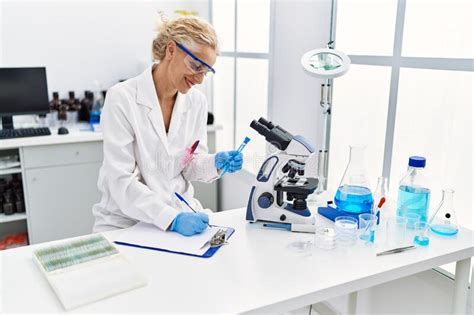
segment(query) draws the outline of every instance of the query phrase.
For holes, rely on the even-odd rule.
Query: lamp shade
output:
[[[339,51],[333,49],[327,48],[323,48],[321,49],[316,49],[309,51],[303,55],[301,59],[301,63],[304,69],[310,74],[318,78],[325,79],[330,79],[334,78],[339,77],[345,74],[349,69],[351,61],[349,57],[345,54]]]

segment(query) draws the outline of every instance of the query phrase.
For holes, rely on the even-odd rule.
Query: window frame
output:
[[[397,106],[399,90],[400,72],[401,68],[410,68],[417,69],[474,72],[474,59],[470,58],[447,58],[425,57],[408,57],[402,56],[402,49],[406,10],[407,0],[398,0],[397,3],[395,25],[395,32],[392,56],[364,55],[349,55],[352,64],[358,65],[375,66],[386,66],[391,68],[391,73],[387,116],[382,175],[390,181],[393,150],[394,142]],[[335,43],[337,44],[337,32],[336,28],[337,22],[337,0],[332,0],[335,7],[336,16],[332,17],[331,28],[334,32]],[[450,272],[440,267],[432,269],[454,280],[454,275]]]
[[[270,4],[269,21],[269,45],[267,53],[255,53],[238,51],[237,47],[238,17],[238,0],[234,0],[234,44],[233,51],[221,51],[218,57],[228,57],[233,58],[234,63],[233,84],[233,124],[234,126],[232,131],[233,137],[233,141],[232,145],[235,149],[240,143],[236,143],[241,139],[236,139],[237,107],[237,101],[238,97],[237,92],[237,73],[238,69],[236,60],[245,58],[267,60],[268,64],[267,97],[267,112],[265,113],[267,117],[271,114],[272,94],[272,90],[273,82],[272,78],[273,68],[273,53],[274,31],[274,20],[275,7],[274,0],[269,0]],[[210,84],[211,95],[210,106],[210,110],[214,112],[214,77]],[[213,1],[219,1],[217,0],[209,0],[208,5],[209,12],[208,13],[210,23],[213,24]],[[241,170],[253,175],[256,175],[254,173],[246,169]]]
[[[396,18],[394,42],[392,56],[358,55],[349,55],[352,64],[360,65],[379,66],[386,66],[391,67],[391,75],[387,121],[385,140],[383,168],[382,174],[390,180],[391,162],[393,148],[398,95],[400,72],[401,68],[409,68],[433,70],[468,71],[474,71],[474,59],[452,58],[414,57],[406,57],[402,56],[402,49],[405,20],[406,6],[407,0],[398,0]]]

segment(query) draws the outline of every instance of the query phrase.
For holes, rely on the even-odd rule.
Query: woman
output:
[[[200,233],[206,228],[209,221],[207,214],[190,212],[176,199],[175,192],[180,194],[198,211],[202,209],[200,202],[193,198],[193,188],[190,181],[211,182],[219,177],[219,171],[225,168],[229,173],[240,170],[243,162],[242,155],[236,151],[221,152],[209,155],[206,144],[207,103],[204,94],[192,86],[202,83],[207,73],[212,72],[218,50],[216,34],[212,26],[203,20],[195,17],[183,17],[172,21],[163,21],[152,47],[154,64],[139,76],[113,86],[108,92],[101,118],[104,141],[104,161],[100,171],[98,187],[102,194],[101,201],[92,208],[95,218],[94,232],[130,227],[140,221],[153,224],[163,230],[172,230],[187,236]],[[196,140],[201,141],[190,161],[183,160],[187,148],[191,147]]]

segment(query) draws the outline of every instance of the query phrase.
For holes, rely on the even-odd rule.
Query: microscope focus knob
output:
[[[261,194],[258,199],[258,204],[260,207],[261,208],[269,208],[272,204],[274,202],[274,198],[272,194],[268,192],[264,192],[266,193]]]

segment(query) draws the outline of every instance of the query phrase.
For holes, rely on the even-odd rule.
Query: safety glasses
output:
[[[187,55],[184,59],[185,64],[189,70],[193,72],[195,74],[199,74],[203,73],[206,75],[210,73],[215,74],[216,71],[208,64],[196,56],[186,48],[186,47],[179,43],[175,41],[176,44],[181,50],[187,54]]]

